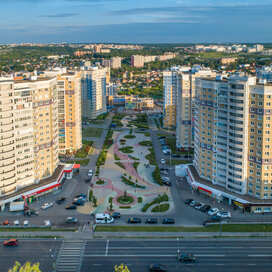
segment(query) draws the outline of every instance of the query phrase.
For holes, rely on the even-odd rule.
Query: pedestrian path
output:
[[[56,263],[56,272],[79,272],[81,268],[82,260],[84,253],[85,249],[86,241],[80,240],[73,240],[69,241],[64,241],[61,247]]]

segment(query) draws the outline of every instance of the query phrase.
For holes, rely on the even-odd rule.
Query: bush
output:
[[[127,146],[125,147],[119,148],[119,152],[120,151],[124,153],[133,153],[133,147],[131,146]]]
[[[138,197],[138,203],[142,203],[143,200],[142,197]]]
[[[132,139],[137,137],[134,135],[125,135],[124,138],[128,139]]]
[[[127,185],[138,188],[144,189],[147,187],[139,185],[128,179],[124,176],[122,176],[122,182],[123,182]]]
[[[159,196],[155,198],[152,202],[148,203],[145,204],[141,210],[142,212],[146,212],[148,209],[150,207],[155,204],[159,204],[159,203],[168,201],[169,199],[167,194],[163,194],[165,195],[160,196],[162,195],[157,195]]]
[[[98,185],[103,185],[105,183],[104,180],[100,179],[95,183]]]
[[[130,206],[119,206],[120,209],[130,209],[132,207]]]
[[[115,164],[124,169],[126,169],[125,165],[121,162],[115,162]]]
[[[155,182],[159,184],[161,186],[163,186],[163,184],[160,172],[158,165],[157,165],[153,173],[152,172],[152,176]]]
[[[91,189],[89,192],[89,201],[91,201],[93,196],[93,191]]]
[[[156,165],[156,160],[154,150],[151,146],[151,148],[148,148],[148,149],[150,153],[151,154],[149,154],[144,157],[148,160],[149,160],[149,164],[152,165]]]
[[[138,145],[145,146],[150,146],[148,147],[152,146],[152,142],[150,141],[142,141],[138,143],[140,144]]]

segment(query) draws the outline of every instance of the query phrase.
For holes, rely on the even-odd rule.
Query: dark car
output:
[[[181,157],[180,154],[172,154],[171,156],[174,158],[180,158]]]
[[[141,219],[139,218],[129,218],[127,221],[128,224],[135,223],[141,223]]]
[[[184,203],[188,205],[194,200],[192,199],[186,199]]]
[[[178,260],[181,262],[195,262],[196,260],[194,255],[187,253],[182,253],[178,255]]]
[[[161,136],[157,138],[160,140],[161,139],[166,139],[166,137],[165,136]]]
[[[79,206],[83,206],[85,202],[83,199],[77,199],[77,200],[72,202],[72,204]]]
[[[167,270],[165,265],[157,264],[152,264],[149,269],[150,272],[166,272]]]
[[[38,212],[35,210],[26,210],[28,211],[24,211],[24,216],[27,216],[38,215]]]
[[[93,178],[88,178],[84,181],[87,183],[90,183],[92,179]]]
[[[74,217],[69,217],[66,219],[66,223],[78,223],[78,219]]]
[[[58,204],[60,204],[66,200],[66,198],[64,197],[60,197],[62,198],[58,198],[56,202]]]
[[[4,247],[5,246],[17,246],[18,244],[18,239],[10,239],[3,242]]]
[[[163,218],[162,224],[174,224],[175,223],[175,219],[171,218],[165,218],[164,220]]]
[[[147,219],[146,219],[145,223],[148,224],[157,224],[157,219],[155,218],[149,218]]]
[[[118,212],[114,212],[110,215],[115,219],[117,219],[121,217],[120,213]]]
[[[210,210],[211,206],[207,205],[205,205],[199,209],[203,212],[208,212],[206,211]]]
[[[81,197],[86,199],[87,197],[87,195],[83,194],[79,194],[74,197],[76,198],[80,198]]]
[[[192,158],[192,155],[184,155],[184,158]]]
[[[163,180],[162,183],[167,186],[171,186],[173,184],[169,181],[167,181]]]
[[[65,209],[77,209],[77,205],[68,205],[70,206],[66,206]]]
[[[215,215],[211,217],[211,221],[214,222],[219,222],[223,219],[219,216]]]

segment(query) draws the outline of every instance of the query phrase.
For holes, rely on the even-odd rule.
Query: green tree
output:
[[[130,271],[126,265],[122,264],[118,265],[119,266],[115,265],[114,270],[115,268],[114,272],[130,272]]]
[[[13,267],[8,270],[8,272],[42,272],[39,267],[39,263],[34,263],[33,265],[29,262],[27,262],[23,265],[22,265],[18,262],[16,261]],[[120,271],[122,271],[121,269]],[[126,271],[125,269],[124,271]]]

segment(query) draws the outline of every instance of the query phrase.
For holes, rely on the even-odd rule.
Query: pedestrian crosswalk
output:
[[[74,240],[72,241],[64,241],[60,249],[59,254],[56,261],[56,272],[79,272],[81,268],[82,260],[84,253],[85,249],[86,241],[78,240]]]

